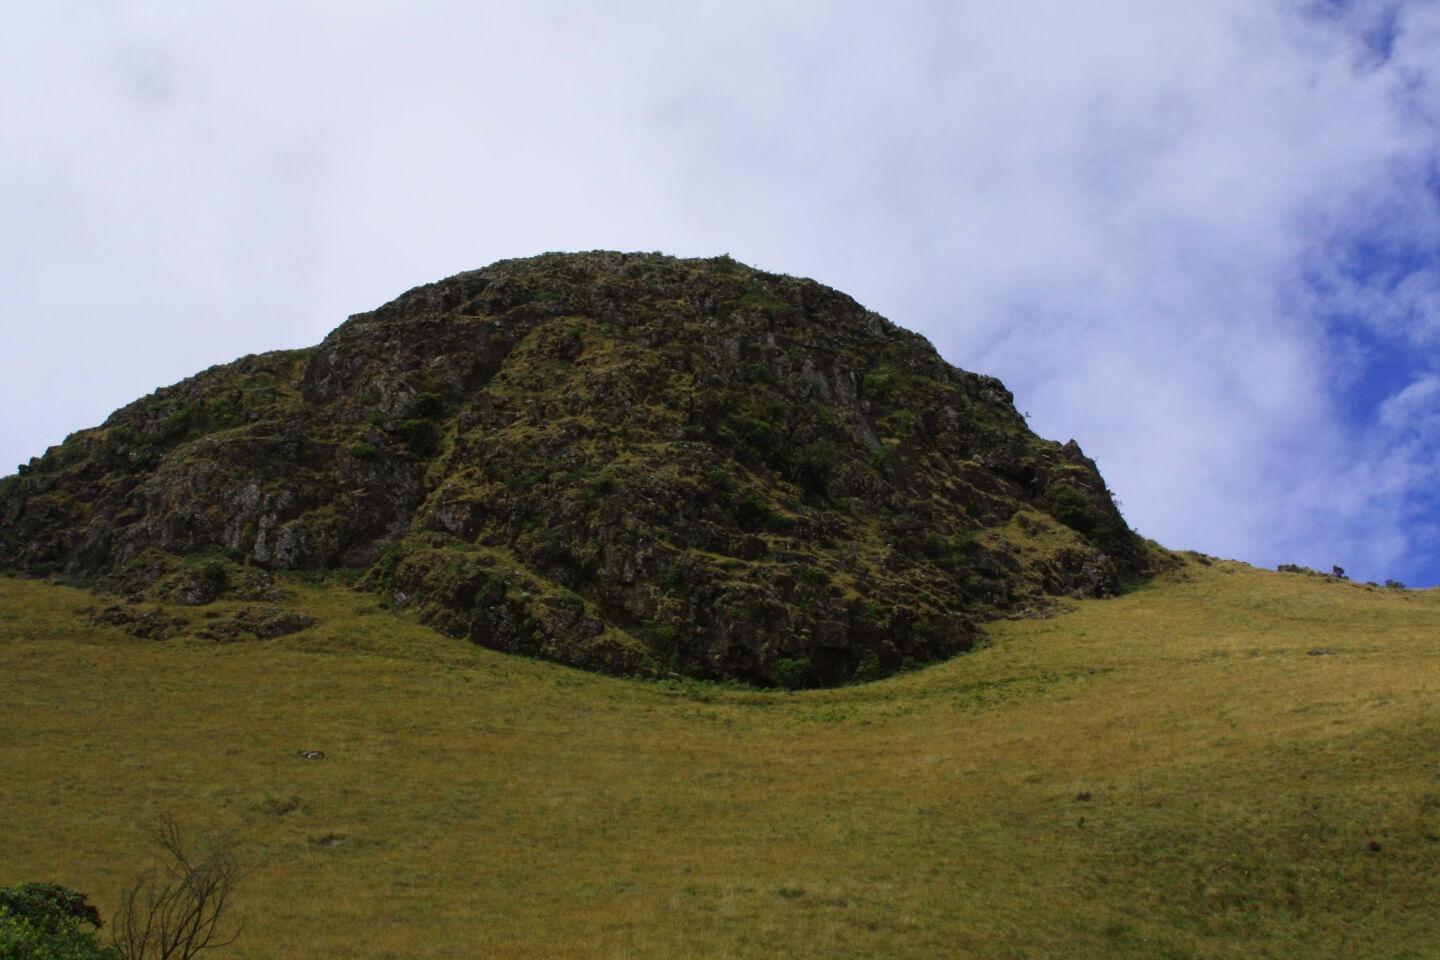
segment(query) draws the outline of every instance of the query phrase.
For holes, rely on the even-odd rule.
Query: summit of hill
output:
[[[274,572],[339,568],[450,636],[606,673],[740,680],[763,685],[824,686],[875,677],[972,649],[982,621],[1042,610],[1060,597],[1106,597],[1149,575],[1164,553],[1128,529],[1095,465],[1073,441],[1062,444],[1033,435],[1000,381],[947,364],[929,343],[821,283],[756,270],[733,259],[596,252],[511,259],[414,289],[373,311],[350,317],[315,347],[246,357],[153,392],[0,480],[0,568],[86,579],[128,596],[205,604],[226,593],[261,595]]]

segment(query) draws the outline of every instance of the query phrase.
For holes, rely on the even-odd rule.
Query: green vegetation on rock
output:
[[[1126,526],[1095,467],[1072,442],[1063,446],[1032,435],[999,381],[950,367],[928,343],[817,282],[764,273],[726,257],[703,260],[601,252],[506,261],[416,289],[339,327],[314,348],[242,358],[150,395],[44,454],[0,488],[0,568],[113,583],[150,551],[181,557],[219,548],[260,570],[359,568],[365,585],[416,606],[427,624],[494,648],[614,673],[693,676],[786,687],[834,685],[943,659],[976,646],[979,621],[1037,611],[1062,596],[1113,596],[1164,561]]]

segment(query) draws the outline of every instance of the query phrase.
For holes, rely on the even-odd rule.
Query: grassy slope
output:
[[[1117,600],[1078,603],[1060,618],[995,624],[992,646],[937,667],[866,686],[790,695],[623,681],[512,658],[441,638],[337,586],[286,585],[322,623],[283,640],[230,645],[139,641],[74,616],[93,596],[33,582],[0,579],[0,883],[47,879],[86,891],[108,916],[120,886],[149,861],[141,824],[167,809],[185,824],[231,833],[252,873],[241,894],[248,927],[227,956],[764,957],[1430,957],[1440,939],[1440,632],[1440,597],[1192,561],[1176,578]]]

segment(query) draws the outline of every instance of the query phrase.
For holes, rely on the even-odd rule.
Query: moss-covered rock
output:
[[[1073,442],[1063,446],[1032,435],[999,381],[951,367],[924,341],[820,283],[759,272],[726,257],[701,260],[601,252],[510,260],[419,288],[339,326],[317,347],[241,359],[150,395],[52,449],[0,486],[0,566],[89,577],[118,574],[153,550],[184,556],[215,549],[262,568],[370,567],[365,583],[419,609],[438,629],[494,647],[612,672],[689,675],[795,686],[838,683],[952,655],[974,645],[977,618],[1015,613],[1057,594],[1106,595],[1147,572],[1148,550],[1121,518],[1097,470]],[[198,603],[226,587],[218,578],[186,587]]]

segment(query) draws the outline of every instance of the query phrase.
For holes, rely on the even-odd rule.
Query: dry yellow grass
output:
[[[624,681],[498,655],[433,634],[336,585],[289,584],[295,602],[322,619],[317,627],[281,640],[229,645],[140,641],[74,615],[96,601],[87,592],[0,579],[0,884],[49,879],[87,892],[107,916],[122,885],[149,862],[143,824],[165,811],[192,827],[231,834],[251,874],[240,893],[247,929],[228,957],[1329,957],[1435,957],[1440,929],[1440,597],[1192,561],[1178,577],[1113,601],[1074,603],[1067,615],[993,625],[993,645],[943,665],[867,686],[792,694]]]

